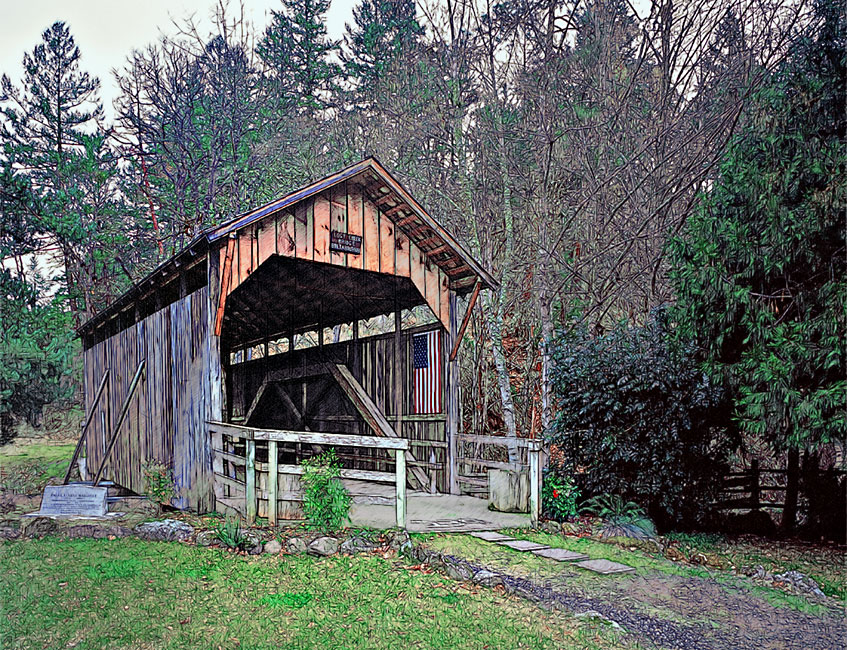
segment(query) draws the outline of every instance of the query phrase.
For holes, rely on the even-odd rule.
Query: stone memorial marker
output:
[[[45,487],[40,509],[38,513],[33,513],[43,516],[87,516],[102,517],[107,515],[107,488],[81,485],[60,485]]]

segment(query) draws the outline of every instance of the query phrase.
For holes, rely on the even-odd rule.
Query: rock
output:
[[[356,536],[344,541],[339,548],[339,552],[349,554],[354,554],[362,552],[370,552],[379,548],[376,544],[364,538]]]
[[[207,547],[217,544],[219,541],[216,530],[205,530],[198,533],[195,540],[196,546]]]
[[[562,527],[557,522],[551,521],[546,521],[541,525],[541,529],[545,532],[552,534],[560,534],[562,531]]]
[[[788,584],[794,589],[800,592],[813,595],[819,598],[826,598],[826,595],[821,591],[817,582],[811,578],[795,570],[790,570],[780,574],[774,574],[771,578],[774,583],[780,582]]]
[[[189,539],[192,535],[194,531],[193,527],[183,522],[171,519],[166,520],[142,523],[135,527],[134,532],[141,539],[149,541],[183,541]]]
[[[402,553],[408,551],[412,545],[409,533],[403,529],[391,529],[384,532],[383,536],[387,546],[390,550],[394,550]]]
[[[473,574],[472,581],[476,584],[488,587],[493,587],[504,584],[502,578],[496,574],[488,570],[482,569]]]
[[[265,554],[277,554],[281,552],[282,546],[280,542],[276,540],[272,540],[264,544],[264,550],[263,548]]]
[[[561,525],[561,530],[562,534],[567,535],[578,535],[580,531],[578,525],[571,522],[563,522]]]
[[[316,539],[309,544],[308,551],[311,554],[319,556],[328,556],[336,554],[339,549],[339,544],[338,540],[332,537],[324,536]]]
[[[466,581],[472,579],[472,573],[470,569],[462,564],[451,562],[445,562],[445,571],[450,578],[460,581]]]
[[[5,523],[0,526],[0,540],[7,539],[15,539],[19,537],[21,533],[20,529],[16,526],[10,525]]]
[[[682,562],[686,560],[685,554],[676,547],[673,546],[666,549],[664,555],[666,558],[674,562]]]
[[[292,537],[286,541],[285,546],[285,551],[290,554],[299,554],[307,552],[307,546],[303,539],[296,537]]]
[[[45,517],[37,517],[26,520],[22,527],[22,535],[26,538],[40,538],[48,535],[52,535],[58,533],[59,527],[55,520]]]
[[[258,532],[253,530],[247,530],[243,532],[244,538],[242,542],[241,547],[251,555],[259,555],[262,551],[262,541]]]

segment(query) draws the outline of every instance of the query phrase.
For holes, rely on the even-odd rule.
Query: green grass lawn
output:
[[[75,447],[73,443],[64,443],[17,441],[0,447],[0,487],[21,494],[30,494],[39,492],[50,479],[63,478],[66,472]]]
[[[133,538],[114,540],[45,540],[12,542],[0,544],[0,600],[3,604],[0,625],[0,645],[4,648],[134,648],[398,648],[633,648],[620,633],[603,625],[558,612],[546,612],[526,602],[493,590],[456,583],[439,575],[401,567],[396,559],[375,554],[319,559],[303,556],[242,557],[215,549],[203,549],[187,545],[144,542]]]

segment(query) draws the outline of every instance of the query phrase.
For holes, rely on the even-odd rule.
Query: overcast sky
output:
[[[67,23],[82,53],[81,68],[99,77],[102,85],[101,95],[108,117],[112,115],[111,105],[117,91],[110,70],[122,67],[131,49],[139,49],[156,40],[161,32],[174,33],[173,19],[180,23],[187,17],[194,15],[198,23],[208,31],[212,28],[209,17],[217,0],[0,0],[0,73],[6,73],[18,84],[22,73],[21,61],[24,53],[32,50],[41,40],[41,33],[58,19]],[[345,22],[352,22],[352,11],[356,0],[333,0],[327,15],[328,30],[331,38],[342,39]],[[281,7],[280,0],[243,0],[247,17],[261,33],[269,22],[270,11]],[[238,4],[238,0],[231,0],[230,4],[234,9]]]

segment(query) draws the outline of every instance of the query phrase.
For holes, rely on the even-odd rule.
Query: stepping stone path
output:
[[[549,546],[529,541],[519,540],[513,540],[509,541],[504,541],[496,542],[500,545],[506,546],[519,551],[533,551],[545,549],[549,549]]]
[[[533,554],[562,562],[568,562],[584,560],[588,560],[589,556],[580,553],[558,548],[549,548],[547,549],[541,549],[532,551]]]
[[[469,533],[473,537],[511,548],[518,551],[529,551],[538,556],[561,562],[575,562],[575,566],[604,575],[609,575],[636,572],[633,567],[603,559],[589,559],[588,555],[560,548],[552,548],[546,545],[524,540],[517,540],[508,536],[491,531]]]
[[[635,571],[634,568],[618,563],[603,559],[598,559],[594,560],[588,560],[576,563],[576,566],[604,575],[618,574],[623,573],[630,573]]]
[[[515,539],[513,538],[496,532],[490,531],[483,531],[481,532],[476,532],[470,533],[470,535],[479,539],[486,541],[494,542],[507,541],[511,541]]]

